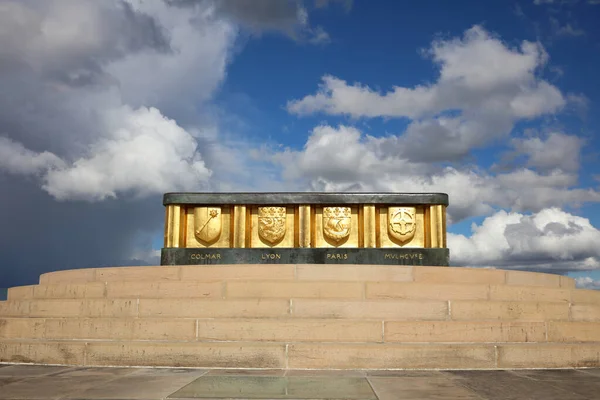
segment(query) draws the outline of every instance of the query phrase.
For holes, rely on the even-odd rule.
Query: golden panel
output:
[[[380,215],[379,221],[380,231],[380,247],[384,248],[395,247],[415,248],[424,247],[425,243],[425,219],[423,207],[407,207],[398,206],[394,207],[379,207]],[[406,231],[407,227],[407,222],[411,219],[410,215],[413,215],[412,221],[414,221],[414,230],[411,232]],[[390,223],[395,224],[390,227]]]
[[[222,215],[220,207],[196,207],[194,210],[194,233],[197,240],[205,245],[209,245],[218,240],[222,232]]]
[[[326,247],[336,248],[337,247],[349,247],[354,248],[358,247],[359,237],[359,229],[358,206],[346,207],[327,207],[317,206],[315,212],[315,242],[314,246],[319,248]]]
[[[445,246],[445,211],[443,205],[433,205],[429,207],[429,226],[428,226],[430,234],[430,248],[441,248]]]
[[[403,245],[414,237],[416,230],[416,207],[388,207],[388,225],[387,225],[389,237]]]
[[[366,248],[373,248],[377,247],[376,220],[376,209],[375,205],[364,205],[363,209],[364,217],[364,230],[363,228],[364,246]]]
[[[311,205],[302,205],[298,207],[298,222],[297,226],[298,234],[298,247],[303,248],[309,248],[312,246],[311,241]]]
[[[197,248],[218,247],[216,248],[230,247],[231,239],[231,208],[228,206],[222,206],[218,207],[189,207],[186,213],[185,247],[192,248]],[[196,234],[196,218],[197,220],[195,209],[206,209],[208,217],[209,215],[210,209],[220,209],[220,235],[211,242],[209,242],[200,239],[205,236],[201,235],[199,239]],[[203,211],[198,211],[199,217],[201,217]],[[211,218],[212,223],[215,217]]]
[[[233,226],[233,248],[243,248],[248,247],[247,239],[248,239],[247,233],[249,233],[249,225],[250,219],[248,214],[247,216],[247,210],[246,206],[234,205]]]
[[[166,213],[165,218],[166,220],[164,234],[164,247],[185,247],[185,230],[186,228],[185,207],[177,205],[169,205],[166,209]]]
[[[294,233],[295,229],[294,224],[295,220],[294,215],[294,207],[276,206],[253,206],[251,212],[251,247],[256,248],[294,248]]]

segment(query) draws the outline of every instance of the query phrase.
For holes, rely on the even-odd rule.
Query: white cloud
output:
[[[403,117],[416,118],[452,109],[494,111],[517,117],[533,117],[541,113],[552,112],[563,106],[565,101],[558,89],[535,76],[536,70],[544,65],[549,57],[539,44],[524,41],[519,49],[511,49],[480,27],[476,26],[466,31],[464,38],[434,42],[428,53],[440,67],[440,74],[437,82],[429,86],[418,86],[414,88],[394,87],[392,91],[382,94],[359,84],[350,85],[343,80],[332,76],[323,76],[323,83],[318,93],[288,103],[289,111],[298,114],[308,114],[320,111],[334,115],[349,115],[353,117]]]
[[[139,196],[163,193],[169,191],[181,191],[197,189],[207,182],[211,174],[196,152],[197,143],[193,137],[173,121],[162,116],[158,110],[144,108],[133,111],[126,108],[111,118],[110,137],[104,137],[90,146],[90,155],[86,158],[80,158],[66,168],[50,170],[45,177],[44,189],[57,199],[74,199],[97,200],[116,197],[118,193],[132,192]]]
[[[517,153],[528,156],[527,165],[543,171],[550,171],[557,169],[568,172],[575,172],[579,169],[580,163],[580,153],[581,149],[584,144],[584,140],[574,135],[569,135],[559,132],[552,132],[545,138],[535,137],[520,139],[514,139],[511,141]]]
[[[600,280],[594,280],[593,278],[589,277],[576,277],[575,279],[576,285],[578,288],[585,289],[600,290]]]
[[[65,165],[64,161],[52,153],[45,151],[39,153],[26,149],[23,145],[8,138],[0,137],[0,169],[4,169],[16,174],[39,174],[55,168],[63,168]]]
[[[556,208],[549,208],[530,215],[511,212],[499,211],[486,219],[478,226],[473,224],[471,237],[455,234],[448,234],[448,245],[453,263],[459,265],[473,266],[494,265],[501,268],[518,268],[566,270],[586,270],[600,268],[600,231],[593,226],[588,219],[573,215]]]
[[[289,112],[299,115],[304,115],[322,112],[331,115],[345,115],[354,118],[367,117],[406,118],[413,119],[403,136],[397,139],[395,149],[411,160],[436,161],[456,161],[465,157],[474,148],[482,147],[493,140],[509,135],[517,121],[534,118],[561,110],[568,101],[557,87],[538,77],[538,72],[547,64],[548,54],[538,43],[524,41],[519,48],[511,48],[479,26],[475,26],[465,32],[464,37],[433,42],[427,53],[440,68],[439,77],[435,83],[411,88],[396,86],[386,93],[381,93],[361,84],[350,84],[340,78],[328,75],[324,76],[316,94],[288,102],[287,107]]]
[[[334,127],[323,125],[314,128],[301,152],[290,150],[270,152],[266,149],[264,158],[269,158],[283,169],[283,177],[299,186],[307,185],[315,190],[345,191],[446,192],[450,197],[449,218],[455,222],[471,216],[490,215],[497,207],[526,212],[536,212],[549,207],[575,206],[584,202],[600,202],[600,193],[592,189],[576,188],[577,176],[572,173],[554,169],[546,173],[541,173],[529,168],[519,168],[503,173],[492,174],[473,166],[466,165],[460,168],[410,160],[401,153],[396,151],[398,138],[394,136],[379,138],[363,135],[357,128],[345,126]],[[549,165],[550,161],[536,156],[532,164]],[[532,149],[529,153],[538,154]]]

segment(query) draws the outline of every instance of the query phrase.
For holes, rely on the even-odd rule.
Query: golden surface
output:
[[[446,248],[446,207],[442,205],[409,206],[364,204],[348,206],[284,205],[275,206],[246,205],[198,206],[167,205],[165,214],[164,247],[211,248],[355,248]]]
[[[236,205],[234,208],[233,236],[233,247],[238,248],[243,248],[247,247],[246,238],[247,227],[249,220],[246,214],[246,206],[240,206]]]
[[[363,226],[363,233],[364,247],[369,248],[373,248],[377,247],[377,234],[376,205],[364,205],[363,208],[364,221]]]
[[[185,211],[181,206],[175,205],[170,205],[166,207],[166,220],[164,236],[164,243],[165,247],[184,247],[185,231]]]
[[[222,213],[220,207],[196,207],[194,211],[194,232],[197,240],[204,244],[209,245],[218,240],[222,232]]]
[[[437,248],[444,247],[445,239],[445,214],[442,205],[433,205],[429,207],[429,224],[428,228],[430,233],[429,232],[430,241],[430,247]]]
[[[380,224],[380,247],[385,248],[397,247],[414,248],[421,248],[425,247],[425,224],[424,211],[422,207],[380,207],[379,212],[380,216],[379,220]],[[390,225],[391,222],[398,222],[396,216],[396,220],[390,220],[390,211],[392,211],[392,218],[399,209],[410,209],[414,210],[414,219],[415,223],[414,230],[412,234],[412,238],[406,238],[402,240],[403,235],[394,232]],[[390,235],[391,231],[395,235]]]
[[[358,211],[358,206],[346,207],[325,207],[317,206],[315,209],[315,230],[315,240],[314,247],[322,248],[323,247],[339,248],[347,247],[354,248],[358,247],[359,237],[358,228],[359,224]]]
[[[251,247],[256,248],[267,248],[276,247],[294,248],[294,234],[295,230],[294,223],[295,216],[293,206],[285,207],[267,207],[253,206],[251,210]]]
[[[186,211],[185,217],[187,228],[184,230],[185,234],[184,242],[186,248],[226,247],[230,247],[231,239],[231,208],[228,206],[224,206],[220,207],[210,207],[210,209],[220,209],[220,235],[212,241],[206,242],[197,237],[196,230],[201,229],[202,225],[196,226],[197,215],[203,211],[196,212],[196,210],[208,209],[208,207],[189,207]]]
[[[311,205],[302,205],[298,207],[298,222],[297,226],[298,234],[298,247],[303,248],[308,248],[312,247],[311,236]]]

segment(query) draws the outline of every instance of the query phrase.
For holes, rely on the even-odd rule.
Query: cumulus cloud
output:
[[[594,280],[593,278],[589,277],[577,277],[575,278],[576,286],[579,288],[585,289],[600,290],[600,280]]]
[[[265,151],[265,155],[282,168],[284,178],[295,182],[299,186],[306,185],[316,190],[348,191],[445,192],[450,196],[449,218],[454,222],[473,216],[490,215],[495,209],[505,208],[523,212],[536,212],[549,207],[575,206],[588,202],[600,202],[600,193],[592,189],[577,188],[577,175],[559,168],[566,162],[549,154],[545,156],[538,154],[539,146],[529,144],[528,150],[532,166],[547,167],[548,173],[531,168],[521,167],[506,172],[493,174],[473,166],[445,166],[435,163],[413,161],[395,151],[398,138],[394,136],[380,138],[365,135],[355,127],[322,125],[314,128],[302,150]],[[578,151],[579,147],[574,146],[572,151]]]
[[[580,155],[582,147],[585,143],[583,139],[573,135],[569,135],[559,132],[552,132],[545,137],[541,137],[515,138],[510,141],[515,150],[507,154],[507,158],[514,158],[520,156],[527,156],[526,165],[546,172],[558,169],[568,172],[576,172],[580,166]]]
[[[366,117],[407,118],[412,120],[404,134],[396,141],[394,149],[413,161],[419,159],[427,161],[456,161],[465,157],[472,149],[483,146],[495,139],[509,135],[516,121],[534,118],[561,110],[567,103],[567,99],[557,87],[538,77],[538,73],[548,61],[548,55],[540,44],[524,41],[519,48],[512,48],[479,26],[474,26],[465,32],[462,38],[435,41],[426,53],[439,68],[439,75],[435,84],[421,85],[412,88],[397,86],[386,93],[381,93],[361,84],[350,84],[340,78],[329,75],[324,76],[318,92],[287,103],[287,110],[299,116],[321,112],[331,115],[342,115],[358,118]]]
[[[472,226],[472,235],[468,237],[456,234],[449,234],[448,241],[453,263],[460,265],[477,266],[493,265],[498,267],[521,268],[564,271],[571,270],[586,270],[600,268],[600,231],[593,226],[588,219],[573,215],[556,208],[548,208],[529,215],[512,212],[500,211],[485,219],[481,224]]]
[[[164,0],[169,4],[181,7],[207,7],[215,17],[229,20],[256,34],[260,34],[269,31],[276,31],[281,32],[296,40],[302,41],[306,39],[309,43],[320,44],[329,42],[329,34],[320,26],[312,26],[309,21],[309,12],[303,1],[299,0]],[[315,4],[316,9],[326,7],[331,0],[318,0]],[[352,1],[344,0],[347,12],[352,8]]]
[[[169,191],[181,191],[197,189],[207,182],[211,174],[196,152],[197,143],[191,135],[180,127],[172,120],[167,119],[155,108],[148,109],[144,108],[134,111],[129,110],[111,118],[114,125],[110,137],[105,137],[92,144],[88,158],[80,158],[68,167],[48,170],[43,188],[54,197],[60,200],[69,199],[103,200],[109,197],[115,198],[117,193],[130,191],[139,196],[163,193]]]
[[[5,264],[20,268],[0,268],[0,280],[9,284],[22,284],[34,281],[37,275],[50,269],[86,267],[128,262],[141,254],[139,248],[150,249],[152,240],[146,233],[160,231],[162,222],[161,193],[174,189],[197,190],[204,188],[228,157],[213,157],[210,153],[216,147],[204,132],[215,125],[204,109],[223,80],[238,28],[231,22],[210,14],[210,9],[202,6],[186,9],[170,6],[166,3],[135,0],[96,1],[92,0],[49,0],[44,2],[7,0],[0,3],[0,148],[1,220],[14,228],[0,232],[0,248]],[[38,257],[28,257],[33,239]],[[13,218],[29,216],[31,224]],[[85,203],[73,200],[89,200],[95,203]]]

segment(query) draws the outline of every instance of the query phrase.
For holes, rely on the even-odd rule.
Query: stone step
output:
[[[261,319],[239,318],[142,318],[0,318],[0,339],[93,340],[132,340],[203,341],[307,342],[326,342],[457,343],[556,342],[600,342],[600,322],[551,321],[547,322],[465,321],[407,321],[362,319],[265,318]]]
[[[0,362],[18,363],[29,362],[48,364],[92,366],[149,366],[224,368],[356,369],[481,369],[504,368],[562,368],[595,367],[599,366],[600,343],[511,343],[451,344],[429,343],[413,344],[369,343],[267,343],[245,342],[172,342],[149,341],[139,342],[115,341],[50,341],[1,339],[0,344]]]
[[[62,317],[69,318],[92,317],[137,317],[141,318],[164,317],[189,318],[272,318],[277,317],[304,318],[424,320],[438,321],[443,320],[472,321],[481,320],[514,321],[551,321],[556,320],[571,321],[600,321],[600,304],[574,304],[563,302],[492,301],[486,300],[416,300],[394,299],[374,300],[366,299],[352,300],[295,298],[291,299],[260,299],[255,298],[235,299],[191,299],[168,298],[164,299],[144,298],[131,299],[49,299],[21,300],[0,302],[0,317]]]
[[[24,286],[10,288],[8,292],[8,300],[46,299],[121,298],[208,298],[212,299],[235,298],[288,298],[389,299],[438,300],[476,300],[511,301],[564,302],[600,304],[600,291],[532,286],[438,283],[406,282],[337,281],[263,280],[258,281],[232,280],[211,282],[201,281],[100,282],[47,284]]]
[[[550,287],[555,288],[575,288],[574,279],[552,274],[477,268],[382,265],[351,265],[329,264],[317,265],[259,264],[257,265],[213,265],[134,267],[120,267],[85,269],[52,272],[41,275],[40,284],[98,282],[196,281],[261,280],[342,281],[365,281],[482,284]]]

